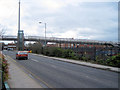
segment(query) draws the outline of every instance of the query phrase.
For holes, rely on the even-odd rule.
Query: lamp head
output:
[[[38,22],[41,24],[43,22]]]

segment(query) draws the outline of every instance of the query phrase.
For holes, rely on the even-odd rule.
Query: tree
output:
[[[33,53],[37,53],[38,54],[42,53],[42,46],[40,42],[38,42],[33,44],[29,43],[28,42],[27,48],[28,50],[32,50]]]
[[[5,27],[0,24],[0,37],[5,34],[6,29],[5,28]]]
[[[2,40],[2,37],[5,33],[5,29],[0,23],[0,40]],[[0,41],[0,51],[3,49],[4,43],[1,43]]]

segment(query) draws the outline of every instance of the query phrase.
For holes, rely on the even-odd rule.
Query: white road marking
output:
[[[54,65],[50,65],[51,67],[56,68],[58,68]],[[40,62],[34,59],[31,59],[33,61],[38,62]],[[45,63],[44,62],[44,64],[45,64]]]
[[[51,65],[51,67],[56,68],[58,68],[54,65]]]
[[[33,61],[38,62],[40,62],[34,59],[31,59]]]

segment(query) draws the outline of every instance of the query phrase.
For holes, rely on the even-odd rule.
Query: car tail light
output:
[[[21,56],[19,53],[18,56]]]

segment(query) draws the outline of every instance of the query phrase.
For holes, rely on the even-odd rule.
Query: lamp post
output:
[[[45,25],[45,48],[46,46],[46,23],[44,23]],[[42,22],[39,22],[40,25]]]

